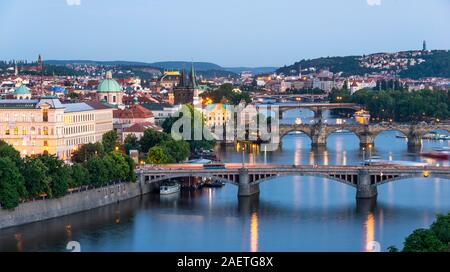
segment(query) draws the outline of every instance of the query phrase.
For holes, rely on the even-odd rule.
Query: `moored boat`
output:
[[[160,186],[160,195],[167,195],[172,194],[179,193],[181,188],[180,184],[176,183],[167,183]]]

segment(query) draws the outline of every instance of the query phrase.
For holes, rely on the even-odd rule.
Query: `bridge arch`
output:
[[[193,173],[192,175],[182,174],[177,174],[165,175],[153,178],[154,179],[149,179],[149,175],[145,177],[144,182],[161,182],[179,178],[210,178],[215,181],[218,181],[233,185],[238,186],[239,182],[238,175],[222,175],[223,176],[229,176],[227,177],[221,177],[221,175],[216,175],[205,174],[197,173]]]
[[[257,180],[252,184],[260,184],[269,181],[284,177],[298,177],[296,176],[305,177],[313,177],[322,178],[331,181],[335,181],[352,187],[356,188],[356,182],[347,181],[347,180],[333,176],[331,176],[323,174],[323,175],[315,173],[291,173],[287,174],[280,174]]]
[[[411,174],[401,175],[398,177],[393,178],[378,182],[375,184],[378,186],[397,181],[404,180],[420,178],[432,179],[435,178],[450,180],[450,176],[446,175],[435,174],[431,173],[430,175],[426,177],[425,178],[423,174],[414,173],[416,174]]]
[[[312,130],[306,127],[296,127],[292,126],[291,128],[287,129],[280,129],[280,140],[287,135],[292,133],[295,132],[300,132],[306,135],[307,135],[310,140],[312,139],[311,131]]]

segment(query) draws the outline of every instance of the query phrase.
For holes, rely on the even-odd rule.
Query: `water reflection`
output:
[[[383,251],[391,244],[401,248],[405,237],[415,229],[430,226],[436,213],[447,213],[450,209],[450,182],[433,178],[423,179],[411,179],[383,185],[378,188],[378,204],[373,200],[357,200],[355,205],[355,188],[318,177],[298,177],[282,177],[260,185],[261,192],[259,197],[237,198],[237,188],[229,185],[219,189],[205,189],[197,191],[184,191],[179,195],[165,196],[149,195],[90,211],[33,224],[0,230],[0,251],[64,251],[68,239],[79,241],[83,246],[84,251],[321,251],[366,251],[367,241],[378,240],[383,246]],[[363,160],[358,138],[351,134],[340,133],[329,136],[327,149],[311,149],[311,140],[303,134],[286,135],[282,140],[282,147],[274,152],[261,152],[256,148],[247,150],[244,154],[247,160],[258,163],[279,164],[358,164]],[[409,153],[404,139],[397,139],[394,131],[377,136],[374,153],[384,159],[401,160],[421,160],[419,153]],[[218,147],[215,154],[224,161],[240,163],[242,159],[242,145]],[[439,143],[424,140],[424,150],[449,143]],[[431,163],[448,164],[442,161],[434,161]]]
[[[372,243],[376,241],[375,236],[375,220],[373,212],[370,212],[367,216],[367,218],[365,224],[365,247],[365,251],[372,251],[374,250],[373,246],[375,245]]]
[[[253,212],[251,216],[250,233],[250,251],[253,252],[258,252],[258,219],[257,212]]]

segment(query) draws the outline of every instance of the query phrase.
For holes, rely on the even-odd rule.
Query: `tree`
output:
[[[450,246],[450,213],[446,215],[438,215],[436,221],[431,225],[430,229],[436,236],[444,245]]]
[[[397,247],[393,246],[390,246],[387,248],[388,252],[398,252],[399,251]]]
[[[3,208],[8,209],[12,209],[18,206],[20,199],[21,195],[25,190],[23,178],[14,162],[9,158],[5,157],[1,157],[0,160],[0,204]]]
[[[90,143],[82,145],[78,150],[73,153],[72,158],[72,162],[77,163],[81,163],[87,160],[96,155],[100,156],[100,157],[104,156],[105,153],[104,148],[102,143],[98,142],[96,143]]]
[[[107,155],[107,156],[111,158],[113,162],[113,178],[118,179],[122,181],[126,181],[130,174],[128,173],[134,169],[130,169],[130,166],[127,161],[124,155],[120,152],[111,152],[111,153]]]
[[[13,147],[2,140],[0,140],[0,157],[3,158],[10,158],[18,167],[21,161],[20,154],[14,147]]]
[[[70,171],[67,165],[65,165],[63,161],[59,160],[56,156],[52,155],[40,155],[35,158],[39,160],[47,167],[47,175],[50,179],[50,190],[47,195],[51,198],[56,198],[61,197],[67,194],[67,190],[69,189],[69,185]]]
[[[438,239],[433,231],[426,229],[417,229],[410,235],[405,239],[403,252],[440,252],[446,249],[445,245]]]
[[[47,194],[47,195],[51,194],[51,190],[50,186],[52,179],[48,174],[49,170],[47,166],[38,158],[28,157],[24,159],[24,163],[21,170],[22,175],[25,180],[25,186],[29,197],[33,197],[42,194]]]
[[[162,125],[164,132],[170,134],[175,121],[176,122],[181,118],[187,118],[190,120],[191,130],[191,134],[189,139],[184,139],[190,146],[191,151],[194,151],[198,149],[211,149],[215,144],[215,140],[207,140],[214,138],[210,135],[204,135],[203,132],[210,133],[209,130],[205,129],[205,122],[203,114],[197,111],[192,105],[188,104],[189,105],[184,105],[182,111],[175,114],[176,117],[171,117],[166,119]],[[202,140],[193,140],[195,135],[195,124],[199,123],[201,124],[202,134]],[[178,132],[178,133],[182,134],[184,129],[182,126]],[[187,116],[183,116],[183,112],[187,112]]]
[[[52,155],[43,155],[36,157],[48,168],[47,176],[51,178],[50,184],[50,188],[49,197],[52,198],[58,198],[63,196],[67,194],[67,192],[69,185],[70,171],[67,165],[65,165],[63,161],[59,160],[56,156]]]
[[[130,170],[129,174],[126,180],[129,182],[136,182],[136,178],[137,179],[135,171],[134,172],[135,167],[135,163],[133,159],[129,156],[125,156],[125,158],[127,162],[130,169]]]
[[[175,159],[171,158],[166,149],[160,146],[155,146],[151,148],[150,149],[147,156],[147,162],[151,164],[163,164],[172,163]]]
[[[68,95],[69,98],[72,99],[79,99],[80,97],[80,95],[79,94],[74,92],[70,92]]]
[[[218,88],[212,91],[209,91],[205,92],[201,95],[203,98],[207,97],[211,98],[214,103],[220,103],[224,98],[230,102],[231,104],[235,105],[239,104],[241,100],[243,100],[247,103],[251,103],[251,99],[247,92],[240,91],[236,91],[235,87],[231,84],[230,83],[227,83],[223,84]]]
[[[149,149],[165,141],[167,141],[171,140],[171,139],[170,135],[151,129],[146,129],[143,136],[142,137],[139,142],[141,146],[143,152],[148,152]]]
[[[89,176],[90,178],[89,183],[96,186],[101,186],[107,184],[109,180],[109,170],[108,170],[106,165],[103,161],[102,159],[97,156],[95,156],[83,163],[83,166],[88,170]]]
[[[167,151],[170,156],[174,161],[178,163],[184,161],[188,158],[190,152],[190,148],[189,144],[185,141],[181,140],[179,141],[171,140],[169,141],[163,142],[160,146]]]
[[[71,177],[69,185],[73,188],[79,187],[84,185],[88,185],[90,181],[90,175],[88,169],[82,164],[76,163],[71,166]]]
[[[124,148],[126,152],[126,154],[129,154],[130,150],[139,150],[137,151],[141,152],[141,146],[139,141],[135,134],[128,134],[125,139],[124,142]]]
[[[110,131],[105,133],[102,137],[102,142],[105,152],[110,152],[114,150],[117,145],[118,141],[118,136],[116,132],[117,131],[112,130]]]

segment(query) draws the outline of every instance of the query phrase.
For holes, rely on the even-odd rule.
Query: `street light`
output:
[[[372,151],[373,145],[371,144],[368,145],[369,151],[369,164],[371,164],[372,160]]]
[[[246,167],[245,166],[245,152],[244,154],[245,149],[245,145],[243,145],[242,148],[242,168]]]
[[[362,148],[363,154],[362,152],[363,158],[363,165],[365,165],[365,147]]]

